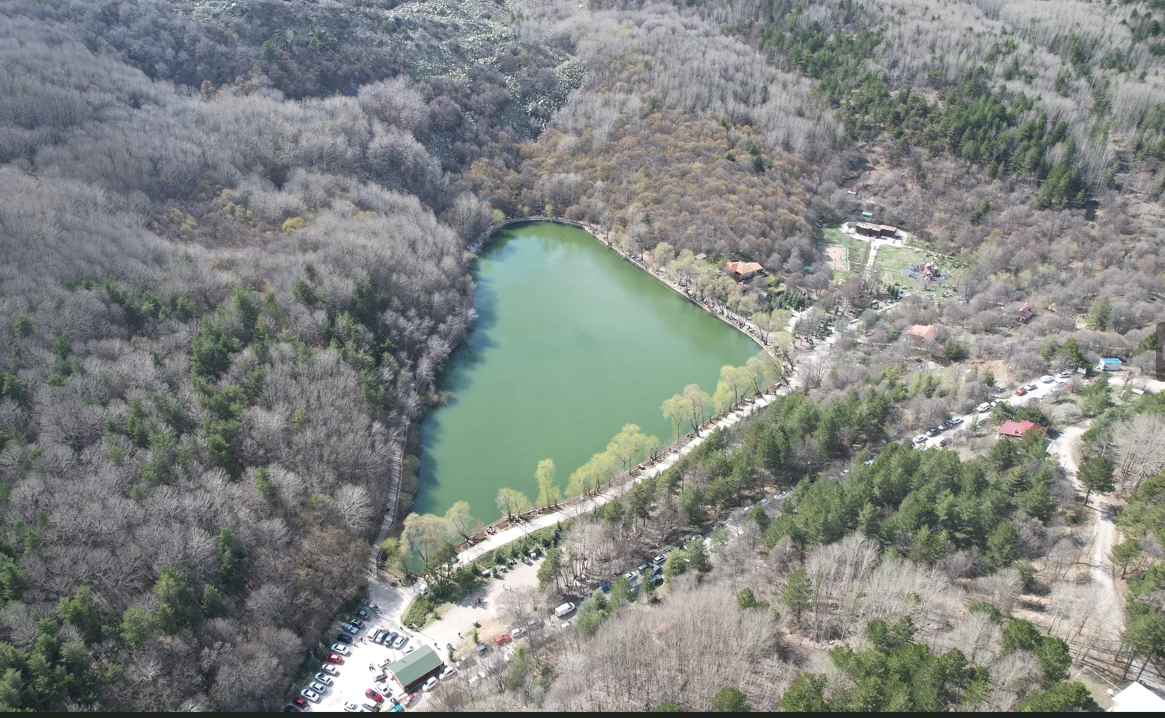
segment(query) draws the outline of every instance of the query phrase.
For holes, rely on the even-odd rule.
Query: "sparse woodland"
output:
[[[798,486],[778,520],[751,513],[741,537],[672,561],[663,603],[587,598],[583,634],[538,639],[478,695],[447,694],[448,707],[740,709],[742,694],[757,708],[1087,708],[1063,675],[1059,641],[1112,655],[1110,615],[1073,573],[1081,549],[1072,488],[1052,461],[1022,444],[965,461],[946,451],[922,457],[893,445],[864,467],[869,448],[985,400],[997,369],[1027,376],[1115,355],[1150,368],[1165,273],[1160,224],[1165,152],[1165,8],[1158,2],[749,0],[676,2],[528,0],[112,2],[0,0],[0,642],[0,706],[6,709],[275,709],[342,603],[365,581],[368,549],[390,494],[400,490],[404,517],[416,479],[407,456],[401,487],[389,480],[399,446],[417,447],[402,417],[416,418],[437,372],[474,323],[467,246],[501,217],[549,214],[594,224],[621,246],[777,333],[789,316],[754,287],[728,286],[692,265],[694,253],[758,261],[794,301],[815,303],[797,325],[798,340],[826,332],[840,309],[859,317],[861,334],[840,323],[834,357],[805,367],[812,398],[790,397],[733,436],[711,440],[676,469],[569,530],[561,575],[598,576],[603,560],[630,559],[767,486]],[[1115,554],[1131,593],[1123,658],[1162,660],[1161,411],[1149,400],[1112,407],[1108,393],[1073,388],[1073,400],[1030,415],[1044,424],[1095,416],[1084,446],[1103,488],[1129,498]],[[817,243],[820,225],[855,218],[862,209],[903,227],[964,266],[955,296],[939,302],[913,296],[885,314],[864,310],[895,276],[835,281]],[[911,654],[910,675],[938,692],[884,690],[876,667]],[[911,324],[939,324],[943,345],[921,350],[902,337]],[[1036,586],[1048,609],[1034,619],[1017,600]],[[1017,327],[1012,314],[1026,302],[1036,317]],[[852,467],[846,482],[819,478]]]

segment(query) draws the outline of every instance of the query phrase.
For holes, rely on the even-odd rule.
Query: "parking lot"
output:
[[[922,433],[914,438],[913,443],[917,449],[937,449],[949,444],[955,433],[969,426],[976,417],[981,424],[987,420],[996,403],[1004,402],[1014,407],[1027,406],[1038,402],[1060,391],[1064,391],[1072,376],[1054,375],[1045,375],[1045,377],[1038,377],[1022,384],[1025,393],[1017,395],[1018,386],[1002,389],[988,405],[985,411],[975,411],[951,419],[959,419],[958,423],[930,436]],[[1052,381],[1044,381],[1049,376]]]
[[[387,662],[398,660],[419,645],[418,639],[413,633],[380,618],[379,614],[370,611],[370,617],[353,637],[353,643],[344,647],[350,655],[342,656],[343,662],[335,665],[338,674],[330,676],[332,682],[321,695],[319,701],[310,703],[308,710],[317,711],[337,712],[346,710],[345,704],[354,704],[358,710],[375,710],[376,704],[364,694],[371,687],[385,697],[385,705],[381,708],[386,711],[391,703],[391,689],[386,688],[384,683],[376,684],[375,679],[384,673],[383,665]],[[398,650],[372,642],[371,637],[379,627],[408,637],[408,642]],[[329,632],[329,638],[335,643],[335,633]]]

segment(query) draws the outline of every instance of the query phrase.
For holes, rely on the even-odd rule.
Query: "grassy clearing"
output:
[[[883,272],[888,277],[892,275],[896,281],[901,276],[901,271],[910,265],[922,263],[924,252],[909,248],[890,246],[882,246],[877,253],[875,261],[875,267]]]

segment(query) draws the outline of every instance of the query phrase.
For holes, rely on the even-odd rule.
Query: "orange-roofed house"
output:
[[[935,342],[939,337],[939,328],[935,325],[913,325],[906,333],[924,340],[928,342]]]
[[[1047,428],[1033,422],[1025,420],[1026,421],[1007,421],[998,429],[998,435],[1011,438],[1023,438],[1030,431],[1037,430],[1041,436],[1046,435]]]
[[[726,266],[726,270],[734,279],[741,280],[746,280],[756,276],[763,272],[763,268],[761,264],[753,262],[729,261]]]

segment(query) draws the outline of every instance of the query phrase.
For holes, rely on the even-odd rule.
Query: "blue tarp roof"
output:
[[[1104,363],[1111,363],[1120,364],[1123,362],[1118,358],[1101,358],[1100,361]]]

